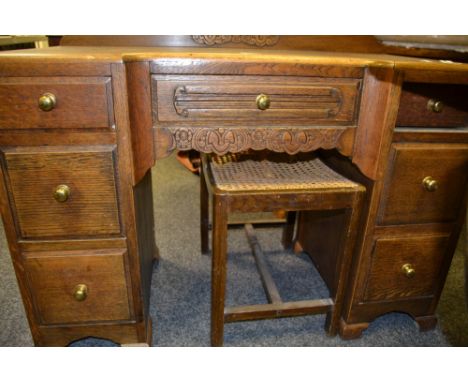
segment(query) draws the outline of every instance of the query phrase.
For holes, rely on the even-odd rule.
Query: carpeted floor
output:
[[[153,320],[153,346],[209,346],[210,257],[200,255],[198,177],[188,172],[171,157],[158,162],[153,171],[156,235],[162,261],[154,268],[152,288],[151,313]],[[463,253],[459,246],[439,307],[440,325],[433,331],[420,333],[414,321],[408,315],[395,313],[382,316],[373,322],[362,338],[352,341],[343,341],[338,337],[328,338],[323,329],[324,319],[322,315],[228,324],[225,328],[225,346],[433,346],[468,345],[468,320],[464,290]],[[283,251],[280,242],[280,228],[267,228],[256,231],[266,253],[284,299],[303,299],[318,296],[327,297],[327,290],[305,254],[298,256]],[[0,346],[29,346],[33,345],[4,236],[2,226],[0,229]],[[234,229],[230,232],[229,241],[228,304],[257,303],[265,301],[262,287],[243,230]],[[75,342],[72,346],[112,346],[112,342],[89,338]]]

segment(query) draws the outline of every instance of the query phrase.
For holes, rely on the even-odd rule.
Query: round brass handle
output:
[[[261,94],[257,96],[256,101],[257,108],[261,110],[265,110],[269,108],[270,106],[270,98],[269,96],[264,94]]]
[[[45,93],[39,98],[38,102],[39,108],[44,111],[50,111],[55,108],[56,104],[56,98],[54,94],[50,93]]]
[[[432,192],[436,191],[438,187],[438,182],[430,176],[428,176],[423,179],[422,183],[424,187],[427,191]]]
[[[79,284],[75,286],[74,293],[73,292],[74,298],[78,301],[83,301],[87,298],[88,292],[88,288],[86,284]]]
[[[404,274],[407,278],[412,278],[414,277],[416,272],[412,265],[408,263],[407,263],[403,265],[401,269]]]
[[[54,197],[57,202],[66,202],[69,198],[71,193],[70,188],[66,185],[61,185],[57,186],[54,192]]]
[[[443,112],[442,111],[444,107],[444,103],[441,101],[433,99],[430,99],[427,104],[427,110],[437,113]]]

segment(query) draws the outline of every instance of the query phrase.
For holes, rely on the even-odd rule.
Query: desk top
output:
[[[357,66],[392,66],[404,68],[416,67],[425,69],[454,70],[468,71],[468,65],[448,60],[436,60],[398,56],[385,54],[372,54],[350,53],[288,50],[248,49],[199,48],[177,47],[89,47],[67,46],[57,46],[47,48],[9,51],[1,52],[0,57],[2,61],[44,60],[71,62],[76,61],[119,62],[140,61],[149,61],[164,58],[193,59],[211,59],[260,61],[276,61],[299,62],[324,65],[331,64]]]
[[[410,81],[468,83],[468,64],[460,63],[447,60],[435,60],[380,54],[369,54],[282,50],[250,49],[196,48],[166,47],[87,47],[62,46],[41,49],[8,51],[0,53],[0,63],[5,64],[31,64],[37,62],[43,63],[68,64],[73,63],[104,64],[141,61],[165,62],[177,60],[180,66],[193,66],[197,63],[215,62],[256,63],[272,63],[296,65],[331,65],[352,68],[379,67],[393,68],[405,72],[405,80]],[[433,72],[439,73],[436,77]]]

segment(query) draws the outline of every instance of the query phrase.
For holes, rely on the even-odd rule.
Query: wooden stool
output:
[[[353,251],[365,188],[361,185],[349,180],[338,174],[328,167],[318,157],[291,156],[272,153],[245,153],[220,156],[202,156],[201,187],[201,245],[202,253],[208,253],[209,206],[208,191],[212,196],[213,222],[212,243],[211,330],[211,345],[220,347],[223,343],[224,323],[238,321],[327,313],[326,330],[330,335],[335,335],[339,324],[345,289]],[[260,247],[253,235],[252,225],[247,224],[246,229],[269,304],[229,307],[225,307],[228,219],[228,214],[234,212],[269,212],[281,209],[288,211],[323,210],[344,210],[347,222],[340,253],[337,257],[336,269],[338,283],[333,297],[324,299],[289,302],[283,302],[275,285]],[[288,243],[293,231],[293,222],[289,221],[285,231],[283,242]]]

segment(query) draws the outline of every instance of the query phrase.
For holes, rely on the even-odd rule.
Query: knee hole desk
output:
[[[86,336],[104,337],[123,344],[151,342],[151,321],[149,315],[149,294],[153,259],[157,258],[152,211],[151,166],[175,149],[221,154],[249,149],[293,153],[322,150],[325,163],[346,176],[366,186],[367,191],[340,324],[342,338],[355,338],[378,316],[395,310],[410,314],[424,331],[437,323],[434,314],[465,215],[468,166],[468,64],[435,61],[384,55],[231,49],[57,47],[0,53],[0,205],[9,247],[34,341],[38,345],[63,345]],[[329,255],[315,260],[327,285],[334,284],[335,271],[322,259],[333,258],[337,249],[328,241],[326,232],[341,225],[333,215],[313,216],[304,211],[298,218],[296,246],[312,254],[317,250]],[[320,225],[321,235],[314,235]]]

